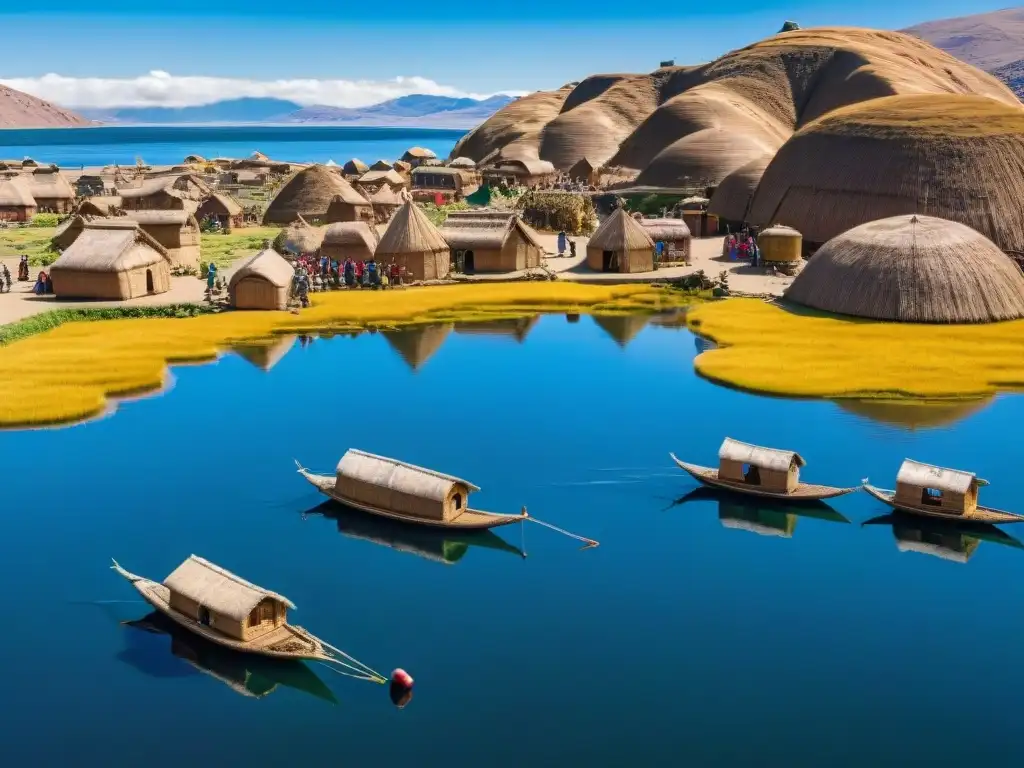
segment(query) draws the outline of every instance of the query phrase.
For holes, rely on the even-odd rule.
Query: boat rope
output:
[[[386,683],[387,679],[367,665],[336,647],[331,645],[325,641],[320,640],[322,646],[340,656],[354,665],[354,667],[345,663],[338,659],[332,659],[333,662],[371,676],[377,682]]]
[[[577,535],[531,516],[524,516],[523,519],[533,522],[572,538],[584,543],[583,549],[595,548],[600,545],[598,541]]]
[[[362,674],[355,674],[343,671],[332,665],[339,662],[332,659],[330,663],[320,660],[315,661],[325,668],[337,674],[359,680],[378,683],[383,682],[378,678]]]

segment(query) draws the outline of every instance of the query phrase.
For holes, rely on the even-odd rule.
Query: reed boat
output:
[[[324,495],[353,509],[404,523],[438,528],[471,530],[487,529],[522,521],[528,518],[525,506],[519,514],[502,514],[473,509],[468,506],[468,496],[480,488],[465,480],[394,459],[371,454],[357,449],[349,449],[339,462],[334,475],[313,474],[296,461],[299,473]]]
[[[310,660],[339,665],[356,673],[352,676],[385,684],[386,679],[361,663],[300,627],[287,623],[287,610],[296,608],[288,598],[255,585],[202,558],[192,555],[180,565],[161,584],[128,571],[114,561],[111,568],[132,584],[147,603],[180,626],[204,639],[235,651],[279,659]]]
[[[861,527],[891,525],[898,550],[902,552],[914,552],[966,565],[983,541],[1019,549],[1024,549],[1024,545],[1017,539],[989,523],[954,521],[911,514],[898,511],[893,512],[862,522]]]
[[[710,487],[758,497],[795,502],[813,502],[837,497],[856,491],[856,487],[843,488],[806,483],[799,480],[799,471],[807,462],[796,452],[752,445],[726,437],[719,450],[719,467],[713,468],[684,462],[670,452],[671,459],[682,469],[703,485]]]
[[[864,481],[863,489],[875,498],[900,512],[939,519],[969,523],[1006,524],[1024,521],[1024,515],[983,506],[978,504],[979,488],[990,483],[967,471],[950,469],[906,459],[902,464],[896,478],[896,490],[889,490],[876,487]]]

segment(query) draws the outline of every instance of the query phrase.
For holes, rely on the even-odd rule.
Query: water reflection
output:
[[[723,527],[749,531],[761,535],[788,538],[792,537],[799,517],[814,518],[830,522],[849,523],[848,519],[825,502],[818,501],[793,504],[782,501],[749,498],[741,495],[704,487],[699,487],[674,502],[673,507],[701,501],[717,501],[719,520]]]
[[[455,322],[454,327],[457,334],[481,334],[497,336],[510,336],[520,343],[524,341],[526,337],[539,320],[539,315],[535,315],[517,318],[511,318],[491,321]]]
[[[452,324],[435,324],[418,326],[392,331],[381,331],[381,335],[385,338],[391,347],[397,352],[413,371],[419,370],[440,348],[453,328]]]
[[[966,563],[973,555],[983,540],[1020,549],[1024,546],[1019,540],[992,525],[980,523],[966,523],[922,518],[896,512],[865,521],[862,525],[891,525],[900,552],[916,552],[960,563]]]
[[[624,348],[647,326],[652,316],[648,314],[623,314],[621,315],[593,315],[594,322],[612,338],[620,347]]]
[[[264,339],[256,339],[232,345],[232,350],[241,357],[257,367],[265,371],[271,370],[279,361],[285,357],[295,344],[296,336],[292,335],[275,336]]]
[[[298,690],[333,704],[337,703],[335,696],[322,680],[304,663],[291,660],[281,660],[236,652],[207,641],[185,630],[159,612],[153,612],[141,619],[123,622],[129,630],[126,636],[126,648],[118,654],[118,659],[146,675],[161,678],[186,676],[196,673],[203,673],[223,683],[237,693],[246,697],[261,698],[270,694],[280,685]],[[170,639],[169,649],[163,638]],[[154,637],[161,638],[157,643],[152,642]]]
[[[836,400],[837,405],[843,410],[872,421],[913,430],[930,429],[948,426],[980,411],[994,402],[992,398],[982,399],[957,401],[945,403],[922,401],[853,400]]]
[[[306,512],[304,516],[316,514],[335,521],[340,532],[350,538],[367,541],[403,552],[414,554],[425,559],[450,565],[460,561],[472,547],[477,547],[515,554],[525,558],[525,553],[490,530],[450,531],[425,528],[373,516],[347,507],[335,501],[326,501]]]

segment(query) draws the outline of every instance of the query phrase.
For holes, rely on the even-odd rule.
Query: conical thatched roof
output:
[[[388,225],[376,249],[376,255],[380,257],[394,255],[446,251],[450,250],[448,244],[440,233],[423,211],[410,200],[406,200],[402,207],[397,210]]]
[[[386,161],[382,160],[378,160],[372,164],[369,168],[369,170],[376,171],[386,171],[394,169],[392,165]]]
[[[394,331],[382,331],[382,335],[407,364],[415,371],[422,367],[440,348],[452,329],[451,323],[442,325],[427,325]]]
[[[627,315],[594,315],[593,319],[597,325],[603,329],[620,347],[624,348],[647,326],[651,316],[644,314],[629,314]]]
[[[268,207],[264,217],[264,224],[289,224],[301,216],[308,220],[313,219],[324,219],[332,201],[339,196],[347,201],[351,200],[354,204],[367,203],[342,176],[321,165],[314,165],[300,171],[291,177],[279,190]]]
[[[604,220],[590,238],[587,246],[588,250],[614,251],[618,252],[638,250],[653,250],[654,243],[641,224],[629,215],[624,208],[617,208],[609,217]]]
[[[343,173],[347,175],[359,175],[364,173],[369,170],[369,166],[361,160],[357,158],[352,158],[343,165]]]
[[[748,214],[752,223],[762,225],[778,219],[794,225],[811,243],[821,243],[859,224],[901,214],[922,213],[960,222],[978,230],[1004,250],[1024,251],[1024,129],[1024,109],[982,97],[920,94],[884,98],[837,110],[801,129],[780,149],[764,173]]]
[[[830,240],[813,256],[785,293],[788,300],[829,312],[881,320],[928,323],[978,323],[1024,317],[1024,276],[1017,265],[981,234],[961,224],[925,216],[906,215],[864,224]]]
[[[714,192],[708,206],[708,212],[727,221],[742,223],[746,221],[751,202],[766,168],[773,158],[773,153],[765,153],[735,170],[723,179]]]
[[[7,207],[35,207],[36,202],[31,193],[28,186],[21,179],[13,178],[4,179],[0,177],[0,206]]]
[[[310,226],[300,215],[295,222],[285,229],[284,236],[285,248],[290,252],[299,255],[313,253],[319,249],[324,237],[326,228]]]

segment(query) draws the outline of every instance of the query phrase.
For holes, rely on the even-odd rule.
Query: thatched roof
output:
[[[220,192],[213,193],[203,204],[201,208],[212,210],[222,215],[233,216],[237,216],[243,212],[242,206],[229,194]]]
[[[799,454],[793,451],[768,448],[749,444],[726,437],[719,449],[719,459],[755,466],[763,469],[782,472],[788,471],[793,462],[800,467],[805,466],[806,462]]]
[[[110,216],[114,210],[119,209],[123,203],[119,196],[94,196],[82,200],[77,206],[77,211],[83,215],[104,216]]]
[[[529,158],[514,158],[512,159],[500,159],[494,162],[489,169],[485,167],[484,172],[491,170],[510,172],[518,176],[541,176],[553,174],[555,170],[554,165],[547,161]]]
[[[980,486],[989,485],[988,481],[979,478],[973,473],[965,471],[949,469],[926,464],[905,458],[897,475],[897,483],[924,488],[930,488],[957,494],[965,494],[975,483]]]
[[[611,215],[604,220],[590,238],[587,246],[588,250],[612,251],[619,252],[639,250],[654,250],[654,242],[642,225],[633,218],[622,208],[617,208]]]
[[[593,173],[598,170],[600,166],[588,158],[584,156],[569,168],[568,172],[570,177],[575,180],[588,180]]]
[[[284,236],[285,249],[293,253],[300,254],[312,253],[319,249],[326,231],[326,227],[315,227],[307,223],[300,215],[295,222],[285,229]]]
[[[80,234],[68,248],[50,267],[54,270],[71,270],[83,272],[122,272],[159,263],[168,258],[166,250],[155,240],[143,231],[135,221],[124,219],[100,219],[85,223]]]
[[[759,226],[781,219],[801,230],[808,241],[819,244],[860,224],[902,214],[921,213],[963,223],[984,234],[1004,250],[1024,251],[1024,142],[1024,108],[977,96],[919,94],[882,98],[834,111],[802,128],[778,152],[765,171],[751,205],[748,219]]]
[[[296,607],[290,600],[282,595],[262,588],[202,558],[192,555],[164,580],[163,584],[173,592],[186,597],[220,615],[242,622],[259,603],[268,598],[292,609]]]
[[[198,224],[192,214],[185,210],[135,210],[124,212],[124,217],[137,222],[143,227],[150,226],[171,226],[176,225],[182,227],[198,228]]]
[[[542,251],[544,247],[536,232],[522,221],[520,217],[511,211],[506,214],[497,216],[475,216],[469,215],[449,216],[439,231],[452,249],[479,250],[500,250],[513,232],[518,231],[527,242]]]
[[[299,216],[309,219],[326,217],[329,206],[334,199],[339,196],[346,200],[357,200],[363,204],[367,203],[344,178],[321,165],[313,165],[296,173],[279,190],[268,207],[264,216],[264,224],[287,224],[293,222]]]
[[[356,222],[344,222],[334,223],[326,227],[321,246],[334,246],[338,247],[355,246],[362,248],[373,254],[376,247],[378,238],[376,229],[365,222],[360,221]]]
[[[417,253],[448,251],[449,245],[423,211],[410,200],[406,200],[402,207],[395,212],[377,246],[376,251],[377,256],[386,256]]]
[[[370,170],[358,178],[357,183],[364,185],[386,183],[395,186],[404,186],[405,180],[395,170],[390,168],[387,170]]]
[[[186,164],[201,164],[207,162],[205,158],[201,156],[194,154],[190,154],[184,158],[183,162]]]
[[[402,204],[402,200],[398,193],[388,184],[382,184],[378,190],[370,194],[369,199],[372,204],[376,206],[392,206],[397,207]]]
[[[369,170],[369,166],[361,160],[357,158],[353,158],[344,163],[342,170],[345,175],[356,175],[364,173]]]
[[[37,169],[32,173],[25,176],[26,182],[34,198],[38,200],[45,199],[73,200],[77,195],[68,180],[59,172],[47,168],[45,169]]]
[[[253,160],[264,161],[269,161],[269,157],[259,151],[255,151],[250,155],[249,159]]]
[[[830,240],[809,261],[785,293],[788,300],[825,311],[868,318],[908,322],[970,323],[995,321],[1024,317],[1024,276],[1016,264],[981,234],[961,224],[925,216],[905,215],[864,224]]]
[[[146,179],[138,186],[121,186],[116,190],[123,199],[136,199],[149,197],[164,191],[178,197],[175,185],[183,178],[189,183],[196,186],[201,193],[212,194],[212,190],[203,180],[194,174],[186,173],[184,174],[169,174]]]
[[[450,162],[449,165],[454,168],[466,168],[471,169],[476,167],[475,161],[468,157],[463,156],[461,157],[457,157]]]
[[[440,348],[452,329],[452,324],[442,324],[440,325],[426,325],[392,331],[382,331],[382,334],[389,344],[415,372],[422,367]]]
[[[349,449],[342,458],[337,467],[337,476],[369,484],[395,492],[435,501],[443,501],[455,485],[460,484],[466,486],[471,492],[481,490],[468,481],[432,470],[355,449]]]
[[[409,173],[412,169],[412,164],[403,160],[396,160],[393,164],[393,169],[397,172],[401,174],[405,173]],[[372,168],[370,170],[376,170],[378,169]]]
[[[766,168],[775,154],[767,152],[733,171],[720,182],[712,195],[708,207],[708,212],[727,221],[742,223],[746,221],[751,202]]]
[[[36,202],[31,193],[28,186],[23,180],[16,178],[10,178],[6,179],[0,178],[0,207],[36,207]]]
[[[369,170],[374,171],[385,171],[393,169],[393,165],[383,160],[378,160],[370,166]]]
[[[436,158],[436,154],[430,149],[419,147],[410,147],[403,155],[401,159],[405,162]]]
[[[644,219],[639,222],[643,228],[654,242],[661,241],[666,242],[683,240],[691,238],[691,232],[683,219],[677,218],[660,218],[656,219]]]
[[[257,253],[235,270],[229,281],[229,289],[233,289],[236,284],[241,280],[248,277],[256,277],[266,280],[276,287],[283,288],[290,286],[294,275],[294,268],[285,258],[270,247]]]

